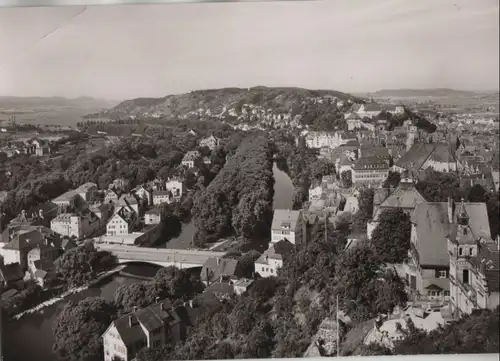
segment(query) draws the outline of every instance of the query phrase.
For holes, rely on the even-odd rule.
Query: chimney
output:
[[[133,312],[137,312],[138,308],[137,306],[133,306]]]
[[[155,300],[156,303],[158,303],[160,299],[160,297],[156,297]]]
[[[133,325],[133,319],[132,315],[129,315],[128,319],[129,317],[129,327],[131,328]]]
[[[160,303],[160,310],[163,311],[164,309],[164,304],[162,303]]]
[[[192,308],[193,308],[193,300],[191,300],[193,299],[189,300],[189,307]]]
[[[220,265],[220,258],[217,258],[217,265]]]

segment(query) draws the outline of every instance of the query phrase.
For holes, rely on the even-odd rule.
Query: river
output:
[[[56,361],[52,351],[53,338],[52,333],[52,323],[64,306],[65,300],[47,307],[36,313],[27,315],[16,321],[5,322],[3,328],[3,340],[5,359],[11,361],[25,361],[29,360],[44,361]],[[113,300],[116,289],[121,285],[142,282],[138,277],[115,275],[106,282],[67,298],[69,300],[80,300],[85,298],[98,296],[108,300]],[[273,171],[275,179],[275,192],[273,202],[273,209],[292,209],[293,185],[287,174],[279,169],[274,164]],[[184,225],[181,234],[167,243],[165,247],[180,249],[190,247],[191,240],[195,230],[194,225],[190,223]],[[157,267],[144,264],[127,266],[123,271],[131,275],[136,275],[140,277],[150,277],[156,273]]]

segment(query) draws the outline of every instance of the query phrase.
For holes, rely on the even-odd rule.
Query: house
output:
[[[34,139],[27,141],[25,144],[25,153],[29,155],[42,156],[50,154],[50,147],[47,141],[40,139]]]
[[[75,191],[84,201],[89,202],[93,202],[97,199],[99,192],[99,191],[96,184],[91,182],[87,182],[76,189]]]
[[[70,237],[74,237],[78,239],[81,239],[94,233],[101,225],[100,219],[96,215],[89,211],[82,213],[62,213],[52,220],[50,228],[55,232],[63,236]]]
[[[182,179],[178,178],[169,178],[166,183],[166,190],[167,190],[171,192],[174,199],[179,200],[182,196],[185,189],[184,183]]]
[[[84,206],[85,201],[76,190],[71,190],[64,193],[51,201],[55,204],[59,207],[60,212],[69,212],[77,210]]]
[[[127,179],[123,178],[116,178],[110,185],[109,183],[108,189],[112,189],[118,191],[122,191],[120,192],[126,193],[128,192],[130,187],[130,183]]]
[[[104,202],[107,203],[112,203],[116,204],[118,201],[119,196],[118,195],[114,190],[109,189],[105,191],[104,198]]]
[[[303,226],[302,213],[300,210],[295,210],[275,209],[271,228],[271,242],[276,243],[284,239],[286,239],[293,244],[296,244],[297,238],[296,240],[298,234],[300,239]]]
[[[213,150],[219,146],[220,140],[220,139],[215,137],[215,136],[212,135],[207,138],[201,140],[200,143],[200,147],[206,147],[210,149],[211,150]]]
[[[117,208],[118,207],[125,207],[130,210],[138,214],[139,214],[140,210],[140,206],[138,200],[132,195],[127,194],[123,193],[118,199],[116,203]]]
[[[170,203],[172,196],[172,192],[168,190],[157,190],[152,192],[152,195],[153,205],[159,205],[163,203]]]
[[[215,282],[229,280],[229,278],[234,277],[237,279],[244,277],[244,271],[239,261],[237,260],[225,258],[218,258],[212,257],[207,260],[202,267],[200,277],[203,283],[207,286]]]
[[[28,252],[39,244],[43,244],[45,241],[45,236],[37,229],[22,229],[11,232],[10,241],[1,248],[0,249],[0,254],[3,258],[5,264],[19,263],[24,271],[27,269],[28,259],[27,261]]]
[[[457,226],[462,222],[461,218],[463,213],[467,214],[470,232],[477,241],[490,238],[490,231],[485,203],[466,203],[462,202],[457,213],[455,202],[450,198],[447,202],[418,203],[414,209],[412,218],[411,241],[408,260],[403,265],[411,291],[421,297],[429,299],[448,299],[450,295],[449,266],[448,238],[455,239]]]
[[[355,162],[352,168],[352,181],[355,186],[378,186],[382,184],[387,178],[389,173],[389,165],[387,159],[383,157],[373,156],[366,156],[362,157]]]
[[[457,171],[458,165],[453,147],[450,146],[444,143],[414,143],[411,147],[394,165],[394,170],[400,172],[404,170],[408,170],[414,173],[428,169],[432,169],[441,172],[452,172]]]
[[[227,300],[233,298],[236,294],[234,287],[230,283],[218,281],[208,285],[203,291],[205,293],[210,293],[214,295],[217,299],[222,300],[220,301]]]
[[[287,254],[292,252],[294,248],[294,245],[286,239],[280,241],[270,245],[269,249],[264,252],[255,262],[255,272],[259,274],[262,277],[277,276],[278,271],[283,265],[284,258]]]
[[[188,323],[183,310],[183,306],[174,308],[172,304],[169,300],[164,300],[142,309],[136,310],[113,321],[103,335],[104,361],[112,361],[116,358],[126,361],[134,360],[137,353],[143,348],[156,349],[168,344],[174,345],[180,341],[185,339],[186,333],[186,327]]]
[[[376,103],[369,103],[365,104],[362,104],[356,112],[358,116],[362,118],[367,117],[372,118],[377,116],[381,113],[383,109],[382,106]]]
[[[28,252],[27,260],[28,262],[28,270],[33,274],[40,266],[38,263],[38,268],[36,263],[41,261],[44,266],[48,264],[52,266],[54,261],[58,258],[59,254],[59,250],[46,242],[39,244]]]
[[[137,222],[137,213],[131,211],[125,207],[121,207],[111,218],[108,222],[106,226],[106,235],[110,236],[121,235],[126,235],[132,232]]]
[[[153,203],[152,195],[152,191],[143,186],[139,186],[134,192],[135,197],[138,199],[143,201],[143,204],[148,205],[152,205]]]
[[[21,289],[24,284],[23,277],[24,279],[24,273],[21,266],[17,261],[16,263],[4,264],[4,259],[0,256],[0,282],[2,289],[11,288]]]
[[[358,129],[359,129],[362,127],[361,123],[362,123],[361,119],[356,113],[352,113],[352,112],[348,114],[347,114],[345,118],[345,120],[347,124],[348,130],[351,131]]]
[[[478,227],[472,224],[470,216],[471,209],[462,203],[458,211],[458,221],[452,228],[448,238],[448,247],[450,266],[450,282],[451,308],[457,318],[465,314],[469,314],[476,309],[494,309],[500,304],[500,295],[499,291],[500,283],[500,254],[499,239],[493,241],[489,238],[483,238],[486,234],[476,234],[473,229]]]
[[[101,226],[105,225],[111,216],[112,216],[114,208],[114,204],[106,203],[101,203],[99,204],[95,204],[91,206],[89,210],[99,218],[101,223]]]
[[[232,282],[233,287],[236,294],[240,295],[248,291],[253,284],[255,280],[245,278],[241,278]]]
[[[159,208],[157,206],[146,211],[144,216],[145,224],[147,225],[154,224],[158,224],[162,222],[163,220],[163,211]]]
[[[181,162],[182,165],[187,167],[189,168],[193,168],[198,160],[199,160],[201,156],[199,152],[197,151],[188,151],[184,156]]]
[[[308,132],[305,137],[305,140],[307,147],[320,149],[321,148],[329,148],[333,149],[347,143],[351,140],[357,140],[355,134],[343,132]]]
[[[367,225],[367,233],[368,239],[371,239],[372,232],[378,224],[378,220],[383,211],[390,209],[401,209],[411,217],[417,204],[426,202],[425,198],[416,189],[414,180],[408,176],[408,172],[404,172],[398,186],[392,191],[386,188],[377,188],[374,193],[373,208],[373,219]]]

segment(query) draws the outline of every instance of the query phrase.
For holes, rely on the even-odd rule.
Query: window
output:
[[[155,340],[153,343],[153,348],[159,348],[161,345],[161,341],[159,340]]]
[[[469,255],[472,256],[473,254],[473,248],[469,248]]]
[[[461,247],[459,247],[459,256],[462,256],[463,254],[463,248]]]
[[[469,284],[469,271],[468,269],[464,269],[462,272],[462,282],[465,284]]]
[[[447,278],[447,271],[445,270],[440,270],[439,273],[439,278]]]
[[[447,297],[451,296],[450,295],[450,291],[446,291],[445,289],[444,294],[444,296]]]

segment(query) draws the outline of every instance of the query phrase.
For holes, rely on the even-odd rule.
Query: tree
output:
[[[323,176],[335,174],[335,165],[331,162],[325,159],[319,159],[310,165],[310,170],[311,178],[314,180],[320,180]]]
[[[345,170],[347,171],[343,171],[341,174],[342,183],[344,188],[351,188],[353,184],[352,179],[352,171],[350,170]]]
[[[71,301],[65,305],[63,309],[54,322],[53,327],[54,343],[53,350],[57,357],[62,361],[98,361],[104,359],[102,341],[101,336],[110,324],[116,317],[116,310],[113,304],[100,298],[90,297],[76,303]]]
[[[383,186],[385,188],[396,188],[399,184],[401,177],[400,173],[399,172],[395,172],[389,171],[389,173],[387,179],[384,181]]]
[[[373,233],[371,238],[371,242],[375,248],[380,257],[383,262],[394,263],[402,263],[407,256],[410,245],[411,226],[410,217],[399,208],[394,209],[388,209],[383,211],[379,218],[378,224]]]

